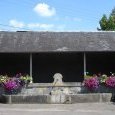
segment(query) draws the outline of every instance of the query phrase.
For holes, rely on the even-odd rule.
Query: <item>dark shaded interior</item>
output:
[[[86,60],[87,66],[87,72],[92,75],[93,74],[98,74],[98,73],[110,75],[111,73],[109,72],[111,72],[115,73],[115,66],[114,68],[115,64],[115,53],[111,52],[107,52],[99,53],[93,52],[95,53],[88,53],[86,54],[87,60],[86,58],[87,62]]]
[[[56,73],[61,73],[63,76],[63,81],[66,82],[79,82],[83,81],[83,53],[77,53],[73,52],[67,53],[68,52],[55,53],[51,53],[47,52],[49,53],[39,53],[33,54],[33,79],[35,83],[39,82],[40,83],[48,83],[53,82],[53,75]],[[18,73],[27,74],[29,74],[30,69],[29,58],[29,54],[19,53],[1,53],[0,56],[0,74],[5,75],[13,76]],[[114,69],[115,63],[115,53],[113,52],[88,52],[90,53],[86,53],[86,62],[87,68],[86,66],[87,73],[88,71],[90,75],[94,74],[98,74],[98,73],[110,75],[111,73],[109,72],[111,72],[115,73],[115,67]]]
[[[6,53],[8,54],[0,54],[0,74],[4,75],[8,74],[6,75],[13,76],[17,74],[17,73],[28,74],[29,74],[29,54],[16,54],[12,53],[14,54],[10,53],[11,54]]]
[[[56,73],[61,73],[63,76],[63,81],[66,82],[78,82],[83,81],[83,54],[81,53],[69,53],[63,52],[65,53],[45,53],[33,54],[33,78],[34,82],[38,82],[45,83],[53,82],[53,75]]]

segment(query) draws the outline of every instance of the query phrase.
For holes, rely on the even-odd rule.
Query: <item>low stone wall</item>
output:
[[[75,95],[71,95],[71,103],[81,103],[94,102],[110,102],[112,97],[112,94],[110,93],[95,93],[91,94],[80,94],[73,96]]]
[[[0,103],[2,99],[3,102],[1,103],[16,104],[38,104],[36,103],[41,104],[66,104],[81,103],[85,103],[89,102],[87,103],[100,102],[110,102],[112,97],[112,94],[110,93],[95,93],[91,94],[84,94],[68,95],[4,95],[0,97]]]
[[[35,88],[40,87],[38,88],[51,87],[57,87],[52,83],[31,83],[27,86],[30,87]],[[63,87],[81,87],[82,86],[82,82],[63,82]],[[62,87],[62,85],[58,85],[58,87]]]

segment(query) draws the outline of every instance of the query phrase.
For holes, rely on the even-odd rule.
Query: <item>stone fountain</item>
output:
[[[82,87],[81,83],[63,82],[63,78],[62,74],[58,73],[57,73],[53,75],[54,80],[53,83],[35,83],[29,84],[29,86],[24,88],[20,94],[16,95],[2,95],[2,97],[0,97],[0,101],[3,100],[5,100],[5,103],[28,103],[51,104],[67,104],[89,102],[110,102],[112,95],[111,93],[91,93],[93,94],[89,93],[90,94],[82,92],[83,86]]]
[[[67,103],[71,102],[71,97],[70,99],[67,95],[71,94],[72,92],[68,89],[70,88],[64,87],[63,88],[64,84],[62,80],[63,76],[61,75],[63,74],[57,73],[56,74],[55,73],[53,77],[54,79],[54,80],[51,91],[50,90],[50,95],[51,95],[49,100],[51,104],[52,103]]]

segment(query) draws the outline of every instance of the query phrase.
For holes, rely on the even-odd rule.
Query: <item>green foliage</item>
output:
[[[2,75],[0,75],[0,84],[7,81],[9,79],[7,75],[6,76]]]
[[[88,79],[93,77],[89,75],[87,75],[83,77],[85,78],[83,79]]]
[[[99,80],[100,82],[101,83],[105,83],[107,79],[108,78],[106,74],[102,74],[104,75],[100,76]]]
[[[112,10],[111,14],[109,15],[114,16],[115,16],[115,6]]]
[[[25,82],[25,83],[30,82],[32,82],[32,77],[28,75],[24,75],[26,76],[22,76],[19,78]]]
[[[103,16],[100,21],[99,23],[100,23],[101,30],[107,30],[108,24],[108,20],[106,16],[107,15],[103,15]]]
[[[108,30],[115,31],[115,16],[110,16],[108,22]]]
[[[106,18],[108,17],[104,14],[99,22],[100,26],[100,30],[98,27],[98,30],[109,31],[115,31],[115,7],[110,14],[108,18]]]

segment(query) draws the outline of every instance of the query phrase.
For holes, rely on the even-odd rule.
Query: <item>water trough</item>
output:
[[[21,103],[33,104],[37,103],[42,104],[69,104],[78,103],[101,102],[110,102],[112,97],[112,93],[84,93],[83,91],[83,87],[81,83],[75,82],[66,82],[66,83],[62,81],[63,76],[59,73],[58,73],[54,75],[54,82],[52,83],[32,83],[27,87],[23,88],[20,94],[16,95],[5,95],[5,94],[0,96],[0,102],[5,103],[14,104],[23,104]]]

